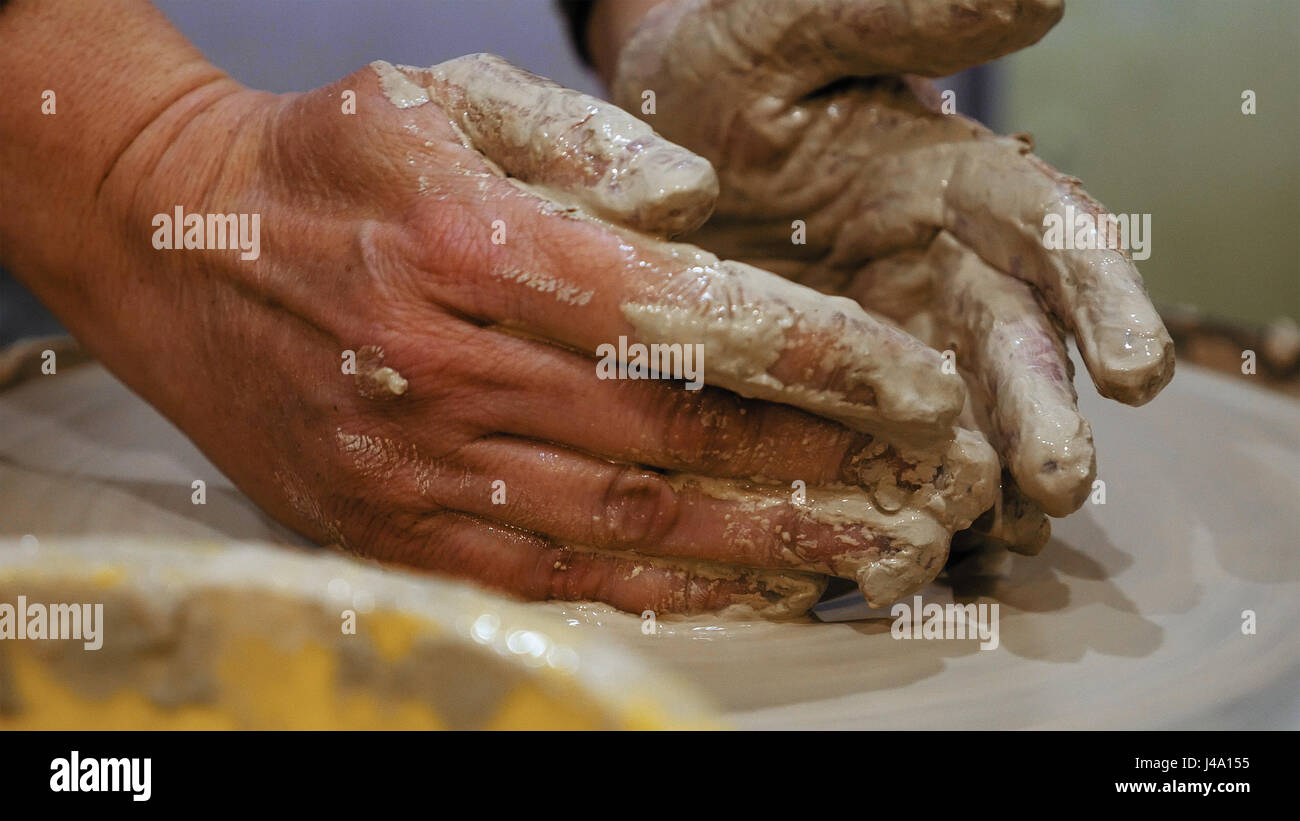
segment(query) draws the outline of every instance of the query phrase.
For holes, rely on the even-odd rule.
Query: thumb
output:
[[[658,136],[649,126],[610,103],[570,89],[520,69],[492,54],[472,54],[425,69],[377,64],[387,90],[409,100],[423,94],[443,107],[467,143],[512,177],[544,189],[548,199],[582,206],[596,215],[637,231],[673,237],[697,229],[711,214],[718,191],[718,179],[708,161]]]

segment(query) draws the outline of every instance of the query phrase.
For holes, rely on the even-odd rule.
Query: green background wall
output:
[[[1220,316],[1261,323],[1282,315],[1300,318],[1300,0],[1067,0],[1065,19],[1037,45],[1002,60],[999,131],[1029,131],[1037,140],[1037,153],[1056,166],[1083,179],[1088,190],[1114,212],[1152,213],[1152,256],[1139,264],[1153,297],[1161,304],[1188,303]],[[1244,88],[1257,92],[1257,113],[1250,117],[1240,113]]]

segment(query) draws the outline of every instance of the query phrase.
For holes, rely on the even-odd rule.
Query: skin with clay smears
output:
[[[535,187],[557,204],[578,206],[593,215],[635,229],[675,235],[695,229],[708,218],[717,189],[716,176],[708,163],[655,138],[652,128],[614,106],[522,70],[493,55],[476,53],[427,68],[397,66],[381,61],[373,63],[386,97],[397,107],[406,108],[433,101],[446,110],[467,144],[491,157],[510,177],[545,180]],[[576,161],[555,164],[557,150]]]
[[[116,377],[174,422],[229,480],[274,519],[319,544],[335,544],[369,559],[459,578],[523,599],[598,600],[634,613],[705,613],[732,610],[792,615],[808,607],[831,568],[853,578],[876,566],[882,579],[932,572],[977,482],[953,480],[963,473],[996,476],[996,464],[976,451],[948,454],[966,392],[959,374],[942,372],[936,352],[877,315],[774,276],[660,241],[703,223],[714,207],[719,180],[708,162],[616,108],[479,55],[421,70],[378,63],[306,93],[276,94],[245,87],[211,64],[146,0],[62,0],[58,3],[10,3],[0,15],[0,72],[16,93],[0,95],[0,233],[4,261]],[[603,346],[644,342],[629,313],[681,322],[719,339],[720,380],[771,398],[746,398],[712,383],[707,355],[694,391],[667,380],[601,372]],[[256,260],[234,253],[158,254],[142,227],[177,203],[199,203],[215,213],[258,214],[269,232]],[[787,488],[806,483],[813,509],[765,505],[771,493],[737,484],[720,499],[671,481],[678,474]],[[65,90],[55,129],[31,105],[54,76]],[[741,339],[757,325],[775,328],[776,355],[742,351]],[[881,515],[859,523],[862,495]],[[871,582],[885,596],[903,587]],[[851,427],[819,413],[829,407]]]
[[[364,397],[372,399],[384,399],[400,396],[408,390],[409,383],[398,371],[382,364],[384,356],[382,348],[372,345],[364,346],[357,351],[356,378],[358,393]]]
[[[747,521],[731,521],[731,541],[751,545],[750,561],[764,567],[812,567],[828,574],[854,580],[873,606],[884,606],[930,582],[943,567],[951,534],[968,526],[993,503],[997,487],[996,459],[989,445],[976,433],[959,429],[953,441],[923,446],[898,446],[876,439],[847,467],[856,484],[835,484],[809,488],[797,499],[788,488],[761,481],[749,482],[675,473],[669,481],[683,492],[740,502],[759,519],[758,527]],[[807,535],[812,523],[829,526],[841,537],[823,541]]]
[[[999,503],[978,526],[1025,553],[1038,550],[1051,530],[1043,513],[1061,517],[1079,508],[1097,471],[1090,425],[1078,412],[1064,332],[1072,332],[1099,393],[1135,406],[1151,400],[1174,375],[1173,346],[1126,249],[1047,249],[1044,218],[1074,211],[1106,226],[1106,211],[1071,178],[1036,158],[1027,135],[1000,137],[972,120],[941,110],[938,94],[921,76],[941,77],[1033,44],[1062,16],[1060,0],[672,0],[658,3],[640,21],[611,28],[628,33],[620,48],[596,49],[615,101],[635,111],[644,89],[656,91],[657,109],[645,118],[662,134],[713,161],[722,186],[715,214],[692,240],[726,257],[744,260],[825,292],[845,295],[951,356],[972,397],[959,422],[986,431],[1006,467]],[[797,224],[803,241],[791,239]]]
[[[829,297],[752,266],[724,260],[694,247],[627,233],[647,211],[663,235],[696,225],[709,215],[715,181],[707,165],[676,159],[669,174],[660,158],[673,156],[651,140],[648,127],[618,110],[558,87],[483,54],[424,69],[373,63],[388,101],[400,109],[433,101],[445,108],[465,145],[483,150],[506,172],[530,177],[522,189],[553,204],[567,218],[589,221],[628,236],[629,266],[652,274],[618,304],[637,342],[703,345],[708,382],[746,396],[795,405],[872,435],[846,468],[845,483],[811,488],[806,504],[796,509],[769,483],[679,474],[669,481],[686,498],[708,497],[744,503],[751,513],[770,503],[787,526],[761,533],[736,520],[726,533],[726,542],[748,546],[747,564],[778,570],[815,570],[857,581],[872,602],[882,605],[927,583],[942,569],[951,535],[992,506],[997,487],[996,457],[978,433],[952,427],[965,399],[961,379],[943,371],[939,356],[853,301]],[[772,616],[793,614],[811,603],[796,575],[782,587],[766,581],[760,587],[784,590],[780,604],[765,600],[745,611]],[[547,170],[534,146],[538,133],[551,135],[585,161],[562,175]],[[711,573],[756,580],[782,578],[713,566]],[[638,168],[650,164],[659,188],[646,191]],[[662,259],[662,278],[646,267],[647,247]],[[683,562],[691,556],[670,543],[655,547]],[[525,272],[516,272],[513,281],[532,285]],[[685,207],[683,191],[695,198],[697,206]],[[565,548],[580,553],[590,548],[572,544]],[[351,451],[368,459],[370,448]],[[835,535],[811,535],[819,527]]]

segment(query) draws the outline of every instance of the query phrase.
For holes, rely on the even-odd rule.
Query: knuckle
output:
[[[659,543],[673,529],[680,513],[680,505],[676,494],[668,483],[659,475],[627,467],[617,469],[607,485],[601,503],[600,515],[607,538],[619,545],[635,548]]]

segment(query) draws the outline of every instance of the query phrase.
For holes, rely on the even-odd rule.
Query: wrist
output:
[[[62,1],[13,0],[0,11],[0,76],[5,77],[5,92],[0,98],[0,199],[0,259],[66,322],[65,293],[89,292],[95,285],[84,280],[91,270],[102,270],[112,250],[114,201],[103,199],[103,191],[116,185],[124,162],[136,153],[150,153],[165,137],[158,128],[174,113],[234,83],[202,57],[152,6],[142,0]]]

